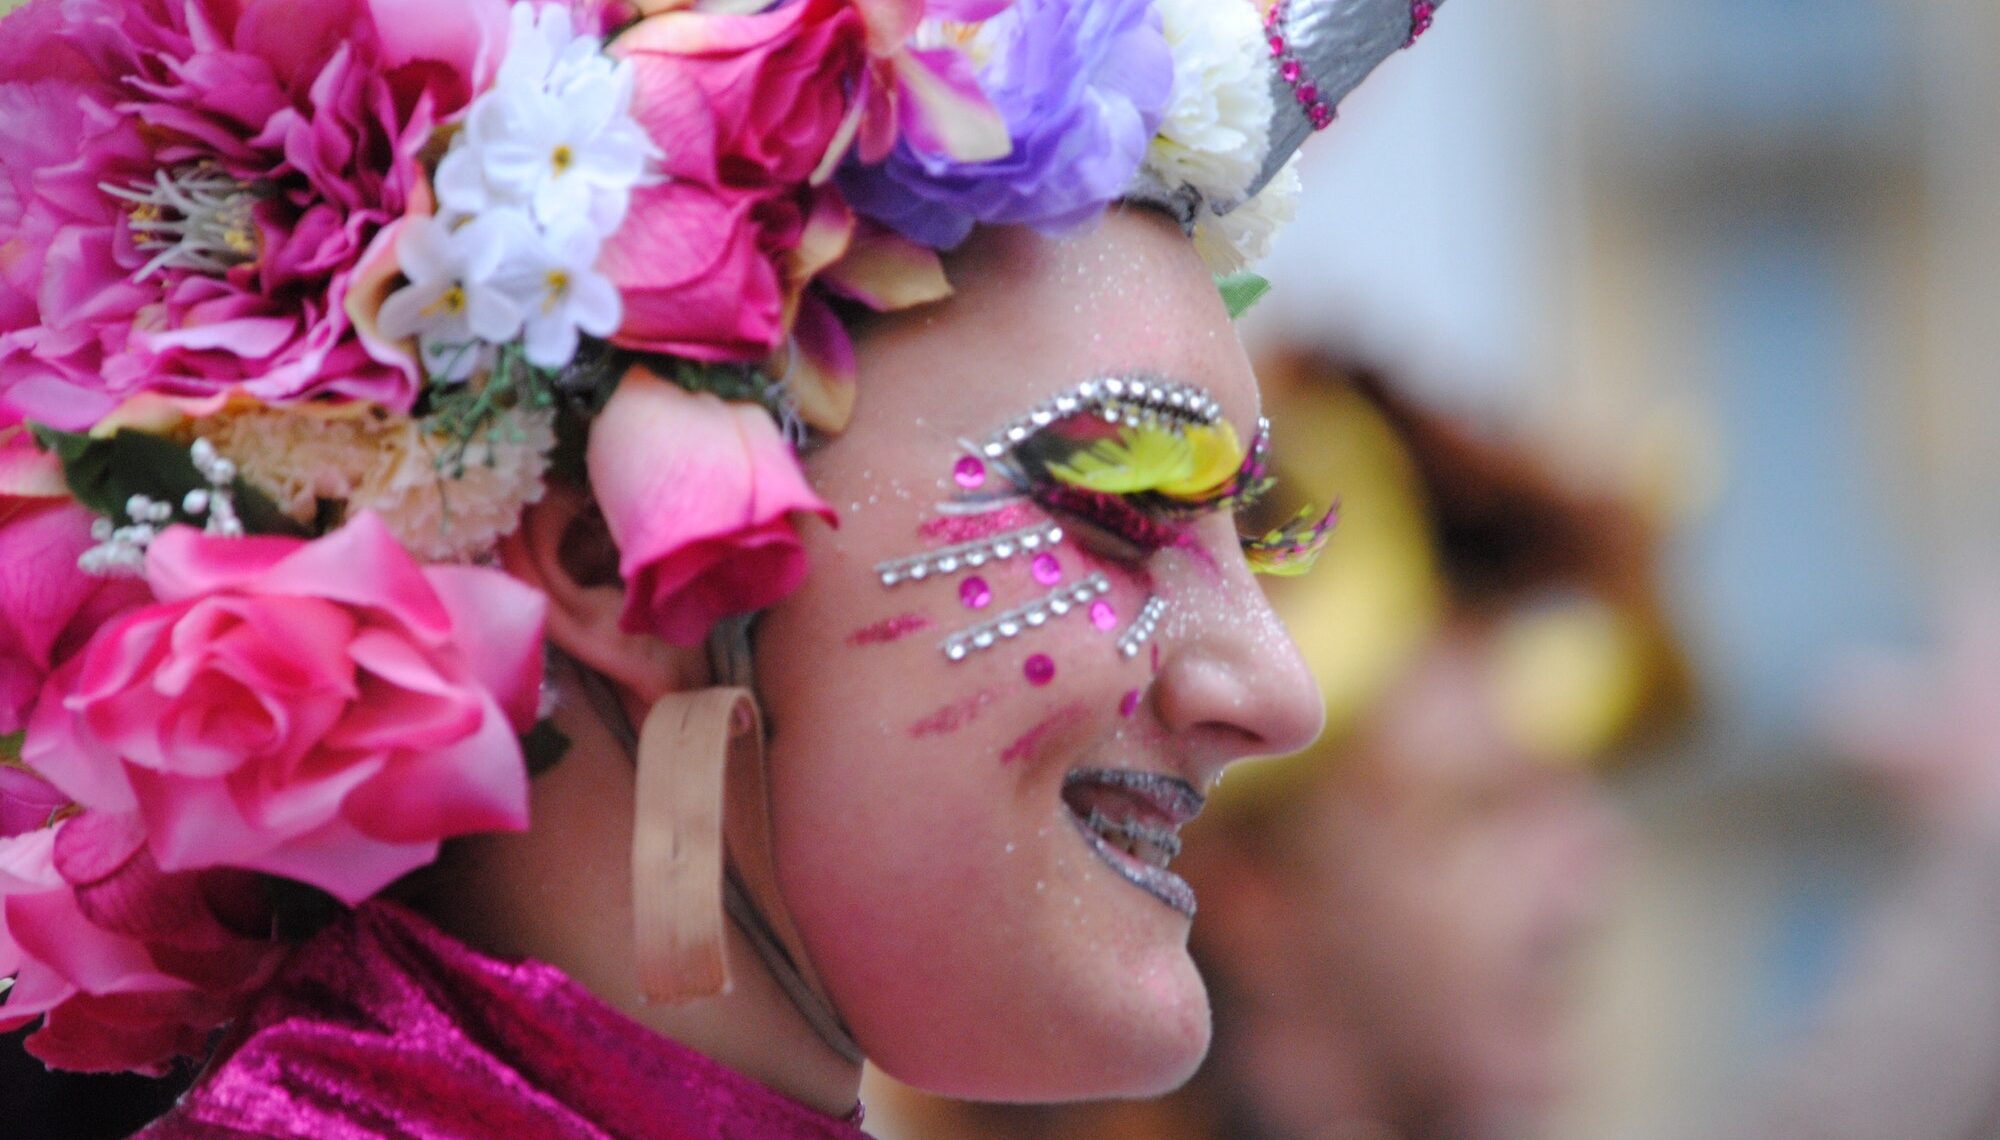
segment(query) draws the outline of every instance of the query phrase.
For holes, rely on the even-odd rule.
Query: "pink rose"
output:
[[[0,838],[11,838],[47,826],[57,811],[70,805],[68,798],[39,776],[25,770],[0,764]]]
[[[802,239],[816,196],[807,183],[835,149],[868,67],[868,31],[849,0],[803,0],[753,15],[728,15],[682,8],[646,18],[617,39],[610,50],[635,65],[635,113],[663,153],[665,180],[637,192],[623,228],[606,245],[600,266],[625,296],[625,323],[613,340],[627,347],[705,360],[755,360],[771,353],[788,331],[786,258]]]
[[[540,673],[542,595],[497,570],[416,564],[375,516],[363,514],[323,539],[211,538],[188,528],[171,528],[150,547],[146,570],[158,602],[126,614],[98,631],[84,651],[50,679],[23,746],[23,759],[80,804],[109,813],[139,812],[152,854],[166,872],[232,866],[298,879],[354,903],[435,857],[442,838],[476,831],[525,827],[526,773],[518,736],[532,724]]]
[[[91,634],[111,617],[150,599],[143,584],[133,579],[96,577],[78,569],[78,557],[92,546],[90,512],[68,500],[0,500],[0,735],[21,731],[49,673],[81,649]]]
[[[283,948],[258,934],[270,926],[257,886],[248,873],[220,871],[163,875],[147,855],[138,819],[87,812],[52,828],[0,841],[0,972],[16,976],[0,1024],[11,1028],[45,1015],[44,1025],[26,1041],[29,1051],[54,1067],[87,1071],[161,1071],[175,1055],[200,1055],[212,1030],[229,1020],[275,965]]]
[[[620,570],[628,589],[621,625],[629,632],[651,632],[675,644],[698,645],[718,619],[767,607],[793,591],[806,575],[807,561],[791,517],[794,512],[811,512],[833,523],[836,515],[809,487],[797,460],[765,408],[686,391],[637,368],[626,375],[592,429],[587,456],[591,484],[620,553]]]

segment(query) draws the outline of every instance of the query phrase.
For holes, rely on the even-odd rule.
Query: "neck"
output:
[[[725,994],[676,1005],[650,1005],[641,996],[634,950],[631,862],[634,783],[632,765],[614,738],[575,693],[565,693],[555,719],[572,744],[564,760],[535,780],[531,804],[533,829],[525,834],[484,836],[465,841],[448,878],[449,897],[426,897],[424,906],[445,929],[484,952],[545,961],[640,1023],[828,1115],[844,1116],[857,1101],[862,1068],[822,1042],[736,924],[725,924],[726,954],[732,985]]]

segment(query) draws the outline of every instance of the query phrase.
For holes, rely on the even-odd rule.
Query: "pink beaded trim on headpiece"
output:
[[[1333,122],[1336,112],[1322,97],[1316,84],[1306,75],[1303,63],[1290,50],[1284,28],[1284,3],[1280,2],[1270,8],[1266,16],[1269,49],[1282,78],[1291,89],[1300,106],[1304,109],[1315,130],[1323,130]]]
[[[1336,109],[1326,101],[1318,86],[1309,75],[1303,62],[1292,52],[1285,30],[1285,1],[1280,0],[1267,10],[1265,21],[1270,53],[1282,79],[1292,90],[1294,97],[1309,119],[1315,131],[1327,129],[1338,115]],[[1432,0],[1411,0],[1411,29],[1404,46],[1413,46],[1433,24],[1437,6]]]

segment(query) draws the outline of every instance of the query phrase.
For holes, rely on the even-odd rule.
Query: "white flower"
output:
[[[625,217],[632,190],[644,180],[657,151],[632,115],[634,80],[631,65],[606,58],[596,37],[573,35],[568,10],[554,5],[535,13],[527,4],[516,4],[508,53],[492,88],[475,100],[438,171],[436,185],[443,213],[469,216],[497,207],[523,208],[541,225],[586,216],[601,237],[614,232]]]
[[[1303,183],[1298,171],[1299,158],[1295,155],[1257,195],[1227,214],[1204,213],[1196,228],[1193,242],[1213,273],[1222,274],[1237,272],[1267,256],[1277,232],[1296,217]]]
[[[500,281],[524,310],[523,343],[528,362],[540,368],[560,369],[576,355],[581,332],[601,339],[616,331],[622,319],[622,300],[614,284],[594,268],[602,242],[587,223],[575,220],[550,227],[538,241],[523,247],[501,272]]]
[[[565,4],[536,5],[518,1],[511,6],[508,50],[494,81],[496,90],[552,89],[559,92],[567,82],[604,63],[600,38],[576,33],[571,13]]]
[[[512,211],[493,211],[455,227],[434,218],[415,218],[397,239],[398,264],[409,283],[384,300],[378,319],[382,335],[392,340],[418,338],[421,358],[430,376],[463,381],[482,364],[481,346],[506,342],[520,333],[524,315],[520,303],[493,280],[502,264],[536,237],[522,216]]]
[[[414,556],[427,561],[469,561],[489,553],[498,539],[515,530],[524,507],[540,499],[554,441],[553,412],[512,410],[499,413],[493,432],[476,436],[463,453],[463,469],[440,470],[439,459],[453,446],[450,440],[426,430],[421,422],[359,404],[278,409],[259,407],[226,412],[195,425],[217,452],[238,464],[246,481],[270,497],[280,510],[304,524],[316,520],[323,502],[342,504],[347,515],[372,509]]]
[[[1258,8],[1248,0],[1155,0],[1172,52],[1175,72],[1172,99],[1165,119],[1148,150],[1146,167],[1165,187],[1192,186],[1209,202],[1236,203],[1261,168],[1269,148],[1269,127],[1274,108],[1270,82],[1270,60]]]

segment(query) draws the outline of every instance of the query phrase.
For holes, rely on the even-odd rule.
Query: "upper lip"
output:
[[[1077,769],[1065,775],[1065,787],[1088,783],[1116,787],[1156,814],[1166,826],[1176,828],[1194,819],[1205,805],[1205,796],[1188,780],[1167,774],[1133,769]]]

